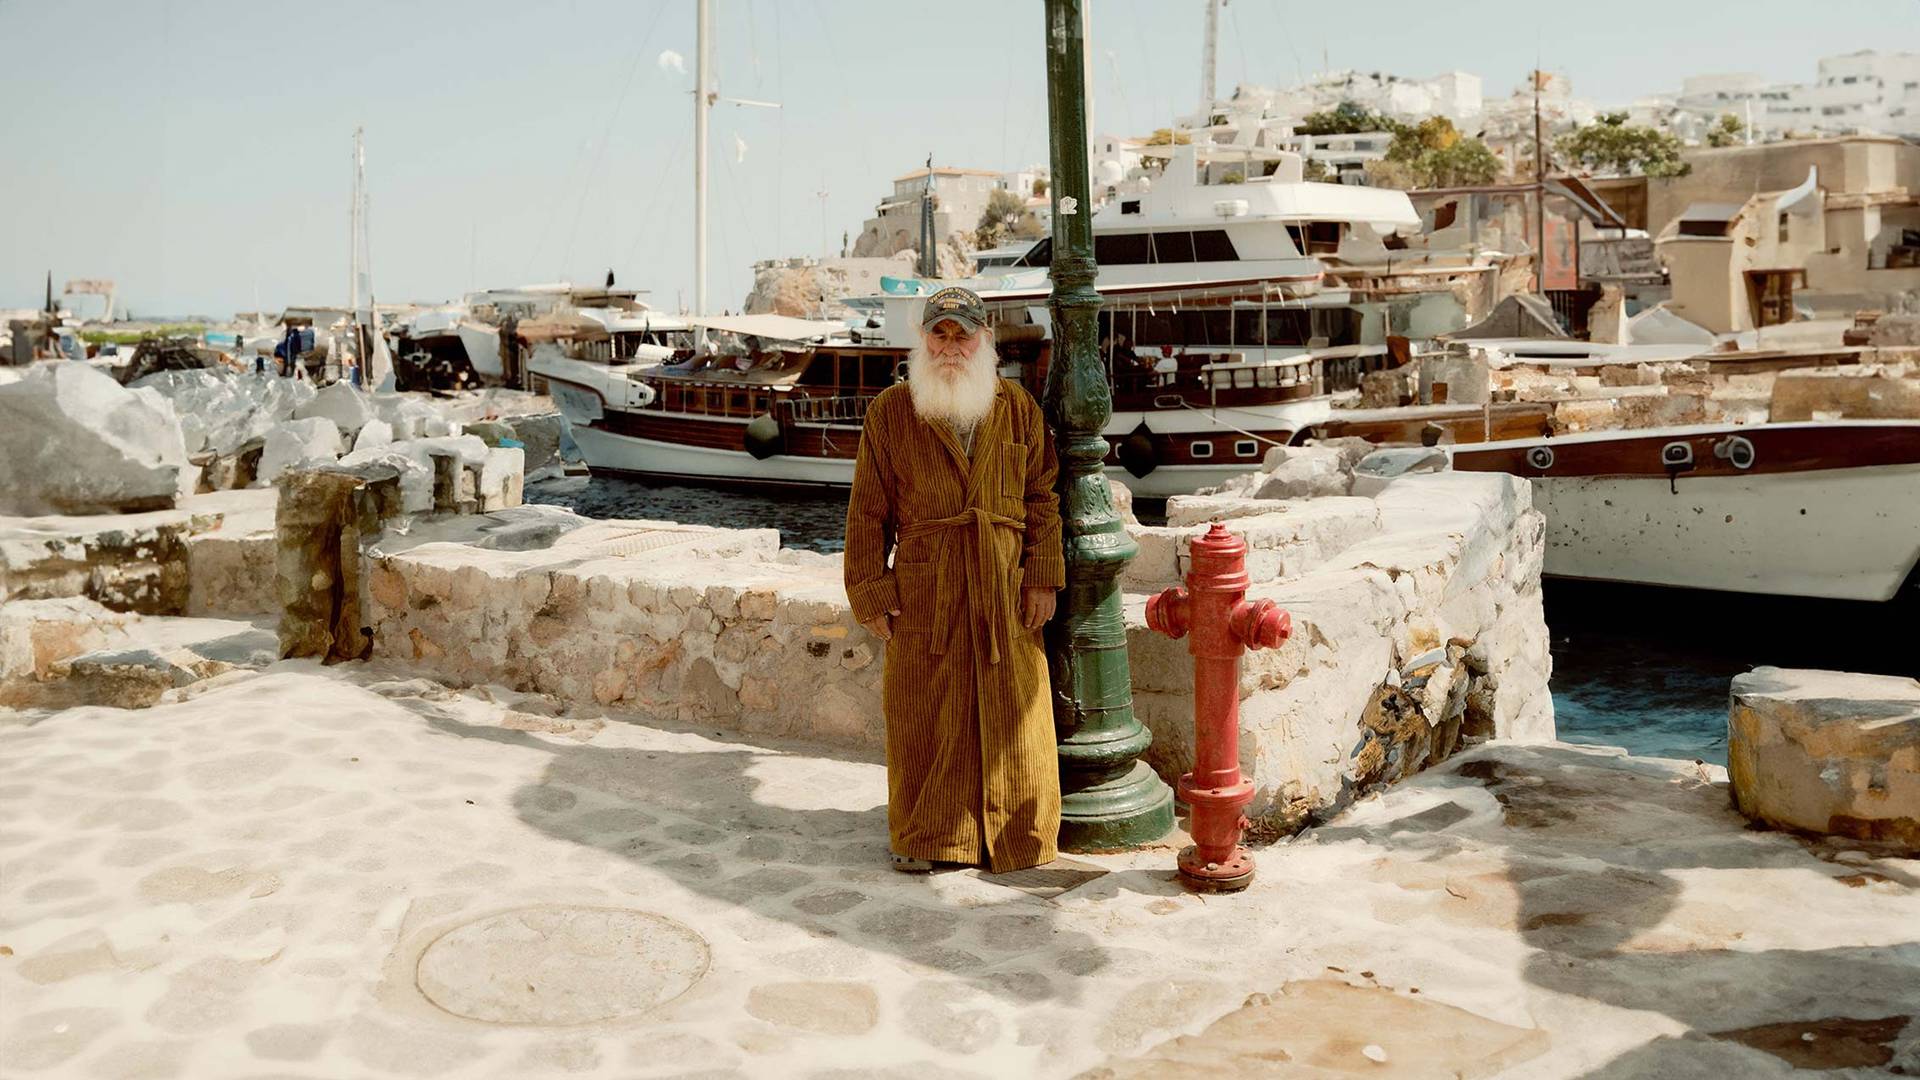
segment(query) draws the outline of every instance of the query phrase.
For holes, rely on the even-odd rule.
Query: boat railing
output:
[[[857,423],[863,421],[868,407],[873,398],[869,396],[803,396],[784,399],[776,404],[776,418],[788,423]]]

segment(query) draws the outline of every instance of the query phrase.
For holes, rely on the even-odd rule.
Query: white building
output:
[[[1908,136],[1920,135],[1920,54],[1865,51],[1820,59],[1814,83],[1775,83],[1753,73],[1709,74],[1687,78],[1672,103],[1673,113],[1667,124],[1683,137],[1697,138],[1723,115],[1730,114],[1750,125],[1757,140],[1780,138],[1790,132],[1805,135],[1872,133]]]

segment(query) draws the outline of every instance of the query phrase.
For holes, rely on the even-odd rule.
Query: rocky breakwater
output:
[[[1463,746],[1490,739],[1539,742],[1555,737],[1548,683],[1551,661],[1540,588],[1544,527],[1525,480],[1502,475],[1429,472],[1354,484],[1360,447],[1338,439],[1333,444],[1274,450],[1262,469],[1219,493],[1169,500],[1167,526],[1134,528],[1142,551],[1125,576],[1136,713],[1155,735],[1148,759],[1166,777],[1190,769],[1192,750],[1192,664],[1184,646],[1144,628],[1144,599],[1186,573],[1188,543],[1217,518],[1248,541],[1249,598],[1270,598],[1291,613],[1294,634],[1280,650],[1247,654],[1241,672],[1241,755],[1258,791],[1248,813],[1259,829],[1287,833],[1347,803],[1356,795],[1444,761]]]
[[[1250,541],[1254,596],[1269,596],[1293,612],[1295,635],[1283,650],[1250,658],[1242,679],[1244,761],[1259,789],[1252,811],[1271,832],[1300,827],[1365,791],[1444,760],[1461,745],[1486,739],[1551,740],[1550,667],[1539,589],[1543,527],[1525,481],[1488,474],[1419,474],[1385,483],[1376,494],[1280,498],[1273,477],[1310,473],[1322,490],[1351,491],[1354,450],[1345,446],[1292,451],[1259,479],[1266,496],[1234,494],[1175,501],[1173,527],[1131,527],[1143,549],[1125,581],[1137,711],[1156,736],[1149,762],[1170,778],[1187,768],[1192,746],[1191,663],[1184,646],[1145,629],[1144,600],[1184,571],[1185,544],[1216,514]],[[885,646],[857,625],[845,603],[839,558],[780,549],[773,530],[727,530],[638,521],[589,522],[561,511],[529,507],[512,514],[449,521],[442,530],[386,537],[369,551],[364,577],[374,658],[390,658],[453,685],[497,684],[550,695],[576,707],[618,709],[739,731],[800,737],[877,751],[883,740],[879,685]]]

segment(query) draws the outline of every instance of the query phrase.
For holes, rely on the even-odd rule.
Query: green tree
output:
[[[1031,190],[1031,195],[1035,197],[1043,197],[1047,195],[1050,185],[1049,179],[1045,177],[1037,177],[1032,181]]]
[[[1720,115],[1715,125],[1706,132],[1706,143],[1711,147],[1722,148],[1740,144],[1743,140],[1746,129],[1745,124],[1731,112]]]
[[[1446,147],[1425,151],[1414,164],[1423,181],[1423,186],[1440,188],[1488,184],[1493,182],[1501,173],[1501,161],[1484,142],[1473,138],[1461,138]]]
[[[1310,159],[1303,164],[1303,180],[1310,182],[1332,182],[1337,179],[1322,161]]]
[[[1000,245],[1014,232],[1027,212],[1025,204],[1019,197],[1004,189],[996,189],[990,193],[987,205],[980,218],[973,235],[976,248],[984,250]]]
[[[1392,120],[1353,101],[1344,101],[1334,108],[1307,115],[1293,127],[1297,134],[1317,136],[1395,130],[1398,125]]]
[[[1464,136],[1447,117],[1434,116],[1413,125],[1395,125],[1394,138],[1383,161],[1374,163],[1368,167],[1369,180],[1376,186],[1401,188],[1450,187],[1491,183],[1501,172],[1499,159],[1480,139]]]
[[[1184,131],[1178,131],[1168,128],[1161,128],[1155,130],[1145,143],[1150,146],[1169,145],[1183,145],[1191,143],[1191,133]]]
[[[1675,177],[1687,175],[1692,167],[1681,159],[1681,144],[1677,137],[1650,127],[1628,124],[1626,113],[1609,113],[1598,116],[1594,123],[1580,126],[1558,138],[1554,144],[1557,152],[1572,163],[1594,171],[1628,174],[1638,173],[1652,177]]]

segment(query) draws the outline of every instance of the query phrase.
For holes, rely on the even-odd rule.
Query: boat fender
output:
[[[760,461],[784,452],[784,431],[771,413],[758,416],[747,424],[744,434],[745,448],[752,457]]]
[[[1143,421],[1119,442],[1117,454],[1120,463],[1134,478],[1144,478],[1158,467],[1158,456],[1153,444],[1151,430]]]

